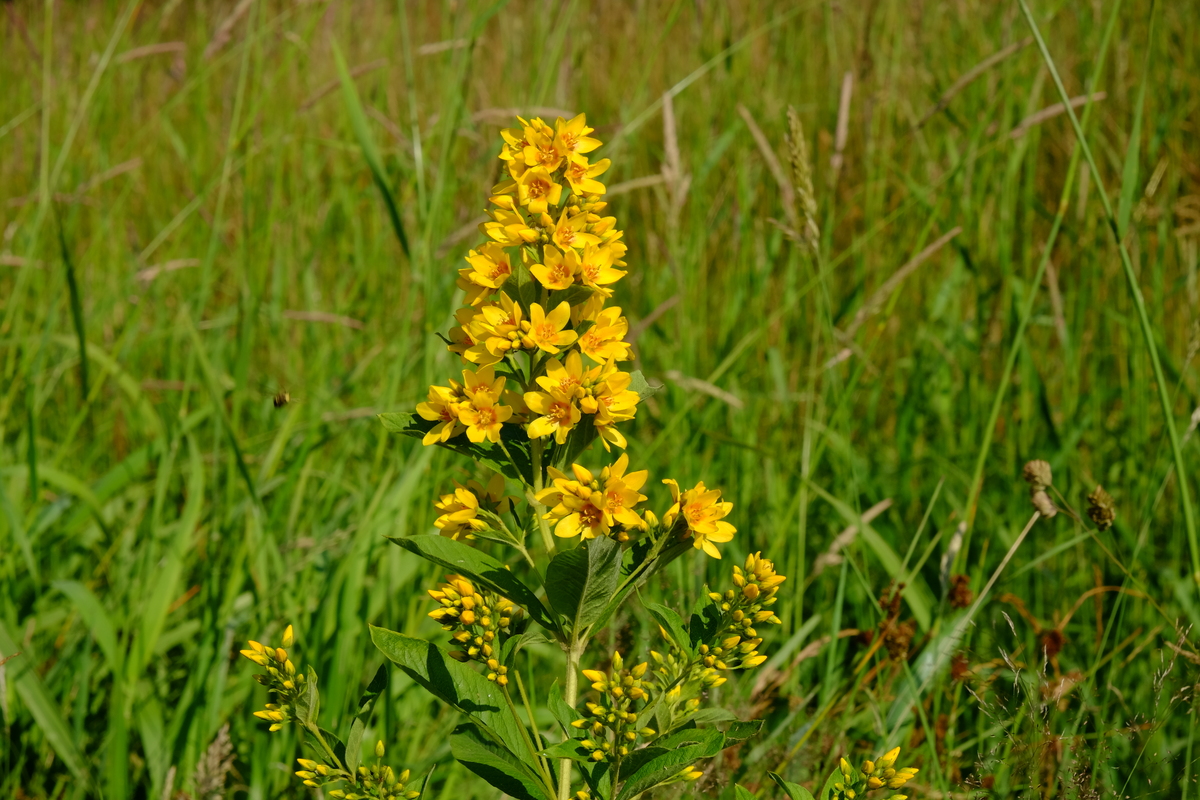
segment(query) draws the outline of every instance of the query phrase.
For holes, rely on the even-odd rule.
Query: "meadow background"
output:
[[[850,2],[254,2],[68,3],[4,2],[0,33],[0,662],[0,796],[19,798],[301,797],[289,773],[300,744],[249,716],[265,699],[238,647],[297,625],[299,658],[321,673],[327,726],[335,728],[382,659],[367,639],[366,622],[435,638],[423,592],[440,573],[382,538],[431,530],[434,494],[465,474],[458,458],[385,433],[374,415],[413,407],[454,365],[432,333],[450,326],[455,276],[498,172],[499,129],[516,114],[587,113],[610,159],[611,208],[628,234],[630,275],[617,292],[636,335],[637,366],[664,388],[640,408],[628,452],[653,475],[723,487],[740,531],[724,563],[763,548],[788,576],[768,666],[719,690],[739,712],[767,718],[762,737],[731,751],[691,794],[712,795],[734,780],[760,787],[769,768],[811,786],[845,754],[860,758],[899,743],[921,768],[912,797],[1195,797],[1195,626],[1200,610],[1180,478],[1197,498],[1200,319],[1200,53],[1191,3],[1033,2],[1068,94],[1093,100],[1086,129],[1105,187],[1069,168],[1077,141],[1016,3],[865,0]],[[434,773],[428,798],[490,797],[489,789],[451,762],[445,741],[457,718],[397,672],[367,739],[386,738],[391,764]],[[1037,523],[972,618],[947,596],[960,572],[979,593],[1033,512],[1020,468],[1030,458],[1050,461],[1062,502],[1078,509],[1098,482],[1116,497],[1117,525],[1102,534],[1064,514]],[[785,140],[787,105],[796,106],[811,153],[820,232],[816,256],[786,235],[796,214]],[[1111,198],[1158,347],[1187,474],[1177,474],[1146,342],[1099,196]],[[693,595],[725,566],[683,558],[663,580],[663,592]],[[357,133],[338,82],[333,43],[343,52],[365,114]],[[618,639],[637,648],[650,627],[636,612],[621,621]],[[371,138],[393,218],[359,143]],[[950,662],[936,657],[957,625],[967,635]],[[893,581],[908,585],[894,615],[880,603]]]

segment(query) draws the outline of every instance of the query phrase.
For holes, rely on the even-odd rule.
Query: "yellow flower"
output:
[[[479,312],[471,321],[468,332],[475,344],[467,350],[464,357],[469,361],[485,365],[495,364],[507,355],[509,351],[520,347],[524,313],[519,304],[515,303],[506,293],[501,292],[497,303],[487,304],[480,307]]]
[[[582,396],[581,385],[584,378],[584,372],[581,358],[578,352],[572,351],[567,356],[565,363],[555,359],[548,360],[546,366],[546,375],[536,378],[536,383],[549,393],[558,393],[565,397],[572,398]]]
[[[626,474],[629,459],[627,454],[622,454],[613,465],[602,470],[601,477],[605,499],[604,513],[613,521],[618,522],[629,528],[643,528],[645,524],[639,515],[632,510],[634,506],[648,498],[638,492],[648,479],[648,471],[644,470]]]
[[[466,301],[470,306],[477,306],[490,294],[501,287],[512,274],[511,258],[502,246],[494,243],[488,243],[475,250],[471,250],[466,259],[471,266],[460,270],[457,286],[467,292]]]
[[[498,157],[505,162],[509,173],[514,178],[519,178],[527,167],[524,158],[524,148],[529,145],[525,138],[525,131],[529,124],[518,116],[521,127],[517,128],[501,129],[501,135],[505,142]]]
[[[628,323],[625,317],[621,316],[621,310],[618,306],[603,309],[596,317],[594,323],[579,339],[579,345],[582,352],[594,361],[601,363],[611,360],[627,360],[631,358],[631,345],[623,340],[628,332]]]
[[[551,354],[557,354],[561,348],[571,346],[579,337],[574,331],[564,329],[570,319],[570,305],[564,301],[548,314],[539,304],[533,304],[530,309],[530,319],[527,335],[522,339],[522,344],[531,349],[535,348]]]
[[[472,532],[484,530],[488,527],[487,523],[477,517],[479,509],[479,499],[473,492],[455,481],[456,489],[453,493],[442,495],[434,505],[441,514],[434,523],[442,535],[457,540],[464,532],[469,536]]]
[[[606,497],[600,489],[591,472],[576,463],[572,468],[575,478],[571,478],[555,468],[549,468],[549,473],[552,478],[552,486],[539,492],[536,500],[550,508],[544,518],[557,521],[554,532],[559,538],[571,538],[582,535],[585,540],[608,535],[611,530],[612,517],[605,513]]]
[[[545,213],[551,205],[558,205],[562,192],[562,187],[545,167],[531,167],[525,171],[517,181],[518,194],[520,204],[528,209],[532,213],[538,214]]]
[[[552,242],[564,251],[571,248],[584,249],[587,245],[599,243],[600,238],[586,231],[587,221],[587,215],[583,213],[570,214],[570,209],[564,208],[561,213],[552,233]]]
[[[502,424],[512,416],[513,411],[511,407],[500,404],[505,378],[495,378],[493,367],[486,366],[473,373],[468,370],[463,370],[464,390],[467,400],[458,407],[459,421],[466,426],[468,439],[476,444],[485,440],[495,443],[499,443]]]
[[[556,121],[555,137],[566,152],[580,154],[586,153],[596,149],[603,144],[600,140],[588,136],[594,129],[586,125],[586,114],[580,114],[568,121],[560,117]]]
[[[447,441],[465,430],[459,420],[458,410],[464,400],[462,393],[462,387],[452,380],[452,387],[430,386],[427,402],[418,404],[416,409],[419,416],[428,421],[438,421],[436,425],[427,432],[423,438],[423,445],[429,445]]]
[[[531,168],[540,167],[552,172],[558,170],[568,153],[568,149],[562,140],[547,126],[537,131],[532,127],[526,127],[524,139],[526,143],[523,149],[523,159],[526,166]]]
[[[594,289],[606,296],[611,296],[612,292],[608,287],[618,281],[625,276],[626,272],[614,268],[614,264],[617,257],[617,249],[611,246],[590,244],[584,248],[580,259],[579,278],[581,283]]]
[[[571,248],[567,248],[565,254],[552,245],[545,245],[543,263],[530,265],[530,271],[544,288],[558,292],[572,286],[580,267],[579,253]]]
[[[676,481],[665,478],[664,483],[670,487],[674,503],[663,518],[664,525],[671,526],[681,517],[688,532],[693,538],[694,547],[715,558],[722,558],[714,543],[730,542],[736,532],[733,525],[722,520],[732,509],[732,502],[720,502],[721,490],[708,490],[703,482],[698,483],[694,488],[681,493]]]
[[[470,328],[472,321],[476,315],[476,309],[469,306],[456,310],[455,319],[459,324],[451,328],[448,333],[449,343],[447,349],[468,360],[466,353],[477,343],[470,334]]]
[[[539,438],[553,434],[557,444],[561,445],[565,443],[567,435],[581,419],[581,413],[569,397],[558,393],[528,392],[523,397],[532,412],[541,415],[529,423],[528,432],[531,439]]]
[[[575,194],[602,194],[606,192],[606,188],[604,184],[594,178],[599,175],[605,173],[612,163],[609,159],[604,159],[594,164],[589,164],[585,156],[572,156],[565,171],[565,177]]]
[[[480,231],[503,247],[520,246],[534,242],[538,239],[539,233],[529,226],[518,209],[496,208],[487,211],[493,221],[481,223]]]

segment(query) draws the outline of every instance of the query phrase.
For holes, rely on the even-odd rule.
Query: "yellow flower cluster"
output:
[[[422,418],[435,424],[424,437],[425,445],[444,443],[464,433],[471,442],[499,442],[504,426],[520,426],[531,440],[552,436],[558,445],[587,417],[606,448],[628,444],[615,425],[633,419],[640,396],[629,388],[632,378],[615,365],[632,357],[626,338],[628,324],[619,307],[605,307],[615,285],[624,275],[626,244],[613,216],[603,216],[605,186],[596,178],[610,167],[608,158],[591,164],[587,155],[601,145],[582,114],[569,121],[559,118],[553,126],[538,118],[519,121],[519,127],[501,131],[505,143],[500,154],[508,176],[492,189],[490,219],[479,227],[488,241],[469,251],[458,279],[465,301],[448,336],[448,348],[466,363],[462,383],[430,387],[427,401],[416,408]],[[505,377],[496,377],[499,368],[523,383],[521,392],[504,392]]]
[[[456,540],[461,536],[466,539],[474,539],[473,533],[488,530],[491,526],[488,521],[480,515],[481,508],[486,512],[498,514],[507,512],[519,498],[504,495],[505,483],[503,475],[495,472],[486,487],[474,480],[469,480],[465,486],[455,481],[455,491],[441,496],[433,505],[440,513],[434,523],[442,535]]]
[[[489,591],[477,589],[470,580],[458,575],[448,576],[448,582],[433,590],[428,590],[428,594],[439,603],[439,607],[428,614],[447,631],[452,631],[452,641],[466,649],[449,652],[450,656],[462,662],[477,661],[484,663],[488,669],[487,678],[505,687],[508,683],[507,670],[495,657],[501,644],[500,636],[510,635],[523,618],[523,610],[507,599]]]
[[[599,702],[584,704],[588,715],[571,723],[574,727],[584,730],[588,738],[581,740],[582,747],[590,751],[592,761],[618,761],[628,755],[640,739],[645,740],[655,736],[656,730],[647,727],[636,729],[639,705],[649,701],[650,697],[645,680],[649,665],[644,662],[629,669],[625,668],[620,652],[614,652],[609,673],[599,670],[582,670],[584,677],[591,681],[591,688],[599,693]]]
[[[359,766],[356,779],[352,781],[350,773],[312,760],[302,758],[297,760],[302,769],[295,773],[309,788],[321,788],[335,782],[350,782],[354,789],[332,789],[327,792],[328,796],[342,800],[414,800],[420,796],[420,791],[405,789],[410,777],[410,771],[406,769],[397,775],[390,766],[378,763],[370,767]],[[378,741],[375,748],[376,757],[381,760],[385,752],[383,741]]]
[[[615,535],[618,541],[626,541],[631,537],[627,531],[645,529],[646,523],[633,508],[648,498],[638,492],[647,480],[648,472],[644,470],[628,473],[628,455],[623,453],[615,463],[602,469],[598,476],[578,464],[572,465],[573,478],[553,467],[548,470],[553,484],[536,495],[536,499],[550,510],[544,517],[555,522],[554,535],[564,538],[582,537],[586,539]]]
[[[757,647],[762,641],[753,625],[762,623],[779,624],[780,620],[770,608],[777,600],[776,594],[779,586],[786,580],[785,576],[776,574],[773,562],[756,553],[747,557],[744,570],[736,564],[733,568],[733,582],[736,588],[727,590],[724,594],[710,593],[710,599],[717,603],[725,616],[719,644],[707,649],[705,644],[701,646],[702,662],[705,666],[720,669],[752,668],[766,661],[766,656],[757,652]]]
[[[273,648],[254,641],[249,642],[250,649],[241,650],[240,654],[267,670],[265,674],[256,674],[254,679],[276,694],[276,703],[267,703],[264,710],[256,711],[253,715],[271,723],[269,730],[273,732],[281,730],[288,721],[296,718],[295,709],[305,706],[308,690],[305,675],[299,672],[289,658],[285,648],[291,647],[294,640],[294,629],[289,625],[283,634],[283,647]]]
[[[881,788],[899,789],[915,776],[919,769],[908,767],[897,770],[893,767],[900,752],[900,748],[896,747],[875,761],[868,760],[864,761],[861,770],[857,770],[844,758],[839,761],[843,780],[834,784],[833,800],[853,800],[861,794]],[[908,796],[901,794],[893,794],[885,800],[906,800]]]

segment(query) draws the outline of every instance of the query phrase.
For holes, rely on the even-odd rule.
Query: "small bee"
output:
[[[275,408],[281,408],[289,403],[291,399],[290,394],[285,390],[281,390],[274,395],[273,402]]]

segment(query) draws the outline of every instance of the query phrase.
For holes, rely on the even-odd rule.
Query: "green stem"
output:
[[[538,766],[547,789],[552,793],[554,792],[554,785],[551,777],[545,767],[543,760],[540,758],[524,722],[521,718],[512,700],[507,685],[502,685],[501,689],[511,715],[520,731],[523,740],[533,760]],[[529,723],[532,724],[532,716]]]
[[[542,459],[544,443],[539,439],[532,442],[531,451],[533,466],[534,485],[531,491],[527,488],[526,494],[527,499],[537,518],[541,535],[548,557],[552,557],[556,551],[556,546],[548,522],[545,518],[546,507],[535,497],[544,487],[544,481]]]
[[[533,709],[519,672],[514,668],[513,675],[524,706],[527,714],[531,722],[531,727],[533,734],[537,739],[534,744],[540,749],[542,745],[542,741],[541,737],[532,721],[536,718]],[[547,761],[545,757],[538,755],[537,757],[539,766],[544,776],[547,780],[548,786],[553,789],[553,781],[551,780]]]
[[[304,727],[318,742],[323,749],[330,765],[336,766],[336,768],[349,774],[349,772],[325,739],[319,727],[311,723],[305,723]],[[352,776],[352,780],[357,784],[357,776]]]
[[[1150,357],[1167,433],[1172,449],[1179,486],[1180,497],[1193,568],[1193,580],[1200,583],[1200,540],[1191,500],[1180,438],[1177,433],[1168,386],[1162,369],[1152,328],[1129,252],[1124,244],[1113,209],[1081,125],[1070,104],[1068,96],[1045,42],[1025,0],[1019,0],[1021,8],[1061,98],[1095,183],[1112,234],[1119,251],[1130,293],[1137,312],[1147,351]]]
[[[578,701],[578,683],[580,659],[586,646],[586,640],[580,640],[573,636],[567,654],[564,699],[567,705],[574,709]],[[572,760],[568,758],[562,758],[559,764],[558,800],[567,800],[570,796],[570,791],[572,772]]]

